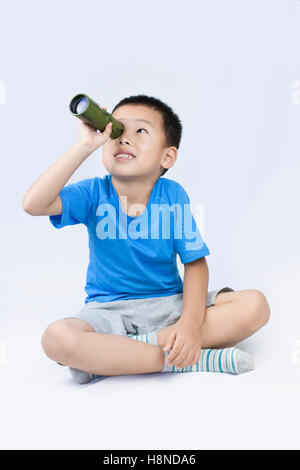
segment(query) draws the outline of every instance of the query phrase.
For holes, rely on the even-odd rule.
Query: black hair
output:
[[[123,99],[115,106],[111,113],[111,114],[118,108],[124,105],[131,104],[138,104],[145,105],[159,112],[162,118],[162,123],[163,129],[165,136],[165,140],[164,147],[168,147],[173,146],[179,149],[182,133],[182,125],[181,121],[177,115],[172,109],[171,107],[157,98],[145,95],[139,94],[140,95],[130,96]],[[163,176],[168,170],[167,168],[162,171],[161,176]]]

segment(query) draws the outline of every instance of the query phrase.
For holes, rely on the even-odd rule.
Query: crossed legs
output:
[[[94,374],[111,376],[116,375],[150,373],[159,372],[163,369],[165,355],[162,349],[164,345],[169,326],[158,331],[158,346],[148,344],[123,336],[110,334],[98,333],[85,321],[78,319],[65,319],[55,321],[48,326],[42,337],[41,344],[47,356],[53,360],[74,368],[86,371]],[[221,293],[217,295],[215,305],[207,308],[205,319],[199,332],[203,348],[221,348],[233,346],[250,336],[267,323],[270,313],[270,308],[264,294],[260,291],[253,289]]]

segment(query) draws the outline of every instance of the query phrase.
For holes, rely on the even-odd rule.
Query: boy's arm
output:
[[[68,150],[41,175],[33,184],[26,193],[23,198],[22,204],[23,210],[31,215],[55,215],[61,213],[62,209],[61,199],[59,194],[62,189],[75,171],[92,152],[90,147],[81,143],[77,142]]]
[[[192,262],[184,264],[185,273],[184,271],[183,294],[183,304],[181,318],[186,318],[191,320],[201,327],[205,317],[209,274],[206,258],[203,257]]]
[[[77,142],[67,151],[40,176],[34,183],[26,193],[23,198],[22,205],[24,210],[31,215],[56,215],[56,211],[62,212],[62,204],[59,194],[77,168],[82,164],[84,160],[98,148],[105,143],[110,136],[112,131],[112,122],[108,123],[103,131],[99,132],[94,128],[88,124],[78,119],[78,128],[79,132]]]

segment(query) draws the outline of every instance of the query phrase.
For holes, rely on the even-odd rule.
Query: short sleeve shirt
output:
[[[203,240],[191,211],[189,198],[183,187],[177,182],[167,178],[159,177],[153,187],[146,207],[139,216],[132,217],[124,212],[110,174],[104,176],[86,179],[65,186],[59,193],[62,203],[62,214],[49,216],[50,221],[55,228],[60,229],[68,225],[83,224],[87,227],[89,242],[89,262],[87,272],[85,290],[86,294],[85,303],[93,301],[106,302],[136,298],[167,296],[183,292],[183,283],[178,271],[176,259],[177,253],[183,265],[210,254],[209,250]]]

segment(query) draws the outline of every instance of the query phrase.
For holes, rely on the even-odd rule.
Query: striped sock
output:
[[[219,349],[202,349],[200,359],[197,363],[192,366],[187,366],[182,368],[178,368],[174,365],[169,365],[166,361],[167,356],[172,352],[170,351],[165,352],[165,359],[164,366],[161,372],[216,372],[229,373],[237,375],[247,372],[254,369],[254,361],[251,355],[235,347]],[[141,335],[126,335],[129,337],[136,340],[151,344],[158,345],[157,331],[151,332]]]
[[[146,343],[156,345],[158,346],[158,340],[157,331],[153,331],[155,332],[149,332],[145,334],[141,335],[127,335],[129,338]]]
[[[254,369],[254,361],[251,355],[235,347],[220,349],[202,349],[201,351],[200,360],[192,366],[187,366],[182,368],[178,368],[174,365],[169,365],[165,360],[164,367],[161,372],[219,372],[235,374],[236,375],[244,373]],[[171,352],[170,350],[165,353],[165,359]]]

